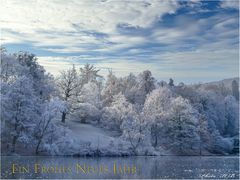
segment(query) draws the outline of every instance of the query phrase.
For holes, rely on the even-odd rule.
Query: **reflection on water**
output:
[[[1,161],[1,178],[44,178],[59,179],[63,178],[65,179],[69,178],[73,179],[86,178],[162,178],[174,178],[178,179],[181,178],[228,179],[239,179],[239,161],[238,157],[200,157],[178,156],[147,157],[101,157],[97,158],[53,157],[32,157],[22,156],[18,157],[2,156]]]

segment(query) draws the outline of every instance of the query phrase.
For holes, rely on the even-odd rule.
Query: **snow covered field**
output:
[[[85,124],[75,121],[70,121],[66,122],[66,124],[69,128],[71,131],[71,135],[76,141],[88,143],[90,142],[92,146],[96,148],[99,147],[99,148],[106,147],[112,142],[110,141],[116,141],[116,140],[113,136],[112,138],[109,134],[112,132],[108,132],[107,134],[106,130],[104,130],[98,127],[94,127],[93,125],[89,124]]]

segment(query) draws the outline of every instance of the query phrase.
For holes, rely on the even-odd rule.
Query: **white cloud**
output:
[[[223,0],[221,4],[221,6],[222,8],[226,8],[239,9],[239,0]]]
[[[177,82],[183,81],[186,82],[194,82],[194,80],[203,80],[208,81],[220,79],[223,79],[227,77],[234,77],[238,76],[238,71],[239,63],[237,60],[239,56],[239,52],[233,49],[218,50],[207,47],[193,51],[175,52],[167,52],[159,54],[153,54],[147,57],[152,60],[147,63],[141,59],[126,56],[124,57],[112,57],[110,58],[106,56],[98,57],[81,56],[59,57],[39,57],[39,63],[44,66],[47,70],[57,76],[60,70],[63,70],[69,68],[74,64],[78,67],[81,67],[88,62],[89,63],[94,64],[97,68],[101,69],[100,73],[105,76],[107,75],[109,69],[112,69],[114,73],[118,76],[126,76],[130,72],[137,74],[147,69],[151,71],[154,76],[159,80],[163,80],[167,81],[171,77]]]
[[[236,76],[238,60],[238,44],[236,44],[236,39],[239,29],[234,27],[238,22],[238,17],[220,12],[212,14],[210,17],[200,17],[196,18],[196,15],[182,14],[176,17],[177,20],[168,26],[161,25],[162,15],[174,13],[180,6],[178,0],[126,1],[108,0],[104,2],[95,0],[85,0],[81,1],[77,0],[27,0],[23,1],[15,0],[3,0],[0,9],[1,14],[0,19],[0,24],[2,31],[1,41],[5,44],[10,43],[25,43],[39,50],[45,50],[59,54],[70,53],[82,54],[81,56],[65,57],[39,57],[40,64],[44,65],[48,71],[56,75],[60,69],[70,67],[72,63],[76,63],[80,66],[87,62],[94,63],[97,67],[102,68],[104,73],[107,73],[107,68],[111,68],[120,76],[126,75],[130,71],[138,73],[146,69],[151,70],[156,77],[160,79],[167,79],[170,77],[177,79],[187,79],[190,72],[192,77],[200,76],[205,77]],[[188,12],[202,13],[212,11],[201,7],[201,1],[197,0],[187,1],[186,8],[191,10]],[[238,7],[238,1],[224,1],[220,4],[222,8]],[[97,53],[97,56],[82,56],[91,53]],[[213,69],[216,67],[214,71],[208,71],[209,67]],[[151,47],[150,43],[158,45]],[[142,33],[134,33],[139,31],[145,31]],[[132,33],[127,30],[133,29]],[[184,70],[188,72],[187,76]]]
[[[80,31],[89,31],[106,33],[110,38],[106,40],[116,44],[123,43],[124,39],[128,39],[128,44],[139,42],[137,40],[128,36],[123,36],[118,33],[117,29],[120,24],[124,24],[133,27],[147,28],[152,26],[155,21],[160,20],[163,15],[167,13],[174,13],[178,6],[177,1],[164,1],[166,0],[146,2],[148,1],[104,1],[106,2],[91,0],[92,1],[64,0],[28,0],[24,1],[12,0],[5,0],[1,5],[0,9],[1,13],[0,20],[4,34],[3,43],[12,43],[13,39],[10,40],[8,31],[21,32],[23,37],[15,40],[23,40],[33,41],[35,46],[55,46],[61,44],[72,47],[79,46],[84,43],[102,43],[101,40],[91,35],[86,35]],[[77,48],[70,48],[75,52]],[[64,33],[69,33],[71,34],[64,35]]]
[[[236,24],[237,19],[236,17],[229,20],[228,24],[223,20],[227,17],[217,15],[210,18],[202,19],[196,21],[189,16],[181,16],[178,20],[177,26],[170,28],[163,27],[159,28],[155,28],[152,34],[145,35],[129,34],[122,33],[118,31],[118,26],[121,24],[132,27],[150,28],[156,21],[161,20],[162,16],[167,13],[174,13],[180,6],[176,0],[168,1],[164,0],[144,1],[120,1],[110,0],[103,2],[94,0],[88,1],[68,0],[70,1],[58,0],[28,0],[21,2],[17,0],[5,0],[0,9],[1,13],[0,20],[2,31],[2,35],[1,40],[3,44],[12,43],[19,43],[27,41],[37,48],[57,53],[61,53],[108,52],[112,52],[124,49],[131,48],[135,49],[138,46],[153,42],[175,46],[181,46],[186,39],[195,40],[202,44],[208,43],[206,40],[204,43],[204,36],[208,39],[222,33],[221,38],[230,33],[229,25]],[[208,28],[207,26],[214,26],[214,22],[217,26],[210,29],[200,38],[198,33]],[[237,1],[223,1],[221,6],[236,4]],[[198,0],[194,0],[187,2],[194,5],[202,3]],[[96,33],[104,33],[100,35]]]

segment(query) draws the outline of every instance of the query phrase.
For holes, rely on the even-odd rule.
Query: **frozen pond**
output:
[[[226,179],[239,179],[239,158],[236,156],[230,156],[226,157],[220,156],[208,157],[172,156],[150,157],[101,157],[97,158],[71,157],[34,157],[22,156],[18,157],[2,156],[1,159],[1,178],[50,178],[54,179],[69,178],[75,179],[82,178],[173,178],[177,179],[182,178]]]

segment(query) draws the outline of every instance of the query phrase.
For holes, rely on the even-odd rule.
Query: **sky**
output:
[[[26,0],[22,1],[16,0],[1,0],[0,12],[1,46],[6,47],[8,52],[27,51],[33,53],[38,57],[38,61],[49,72],[57,76],[60,70],[70,68],[73,64],[80,67],[87,63],[93,64],[101,70],[99,74],[106,75],[110,69],[118,76],[126,76],[131,72],[137,74],[145,70],[150,70],[156,79],[168,81],[171,77],[177,82],[193,83],[214,81],[239,76],[239,0],[209,1],[191,0],[187,1],[181,0],[124,0]]]

